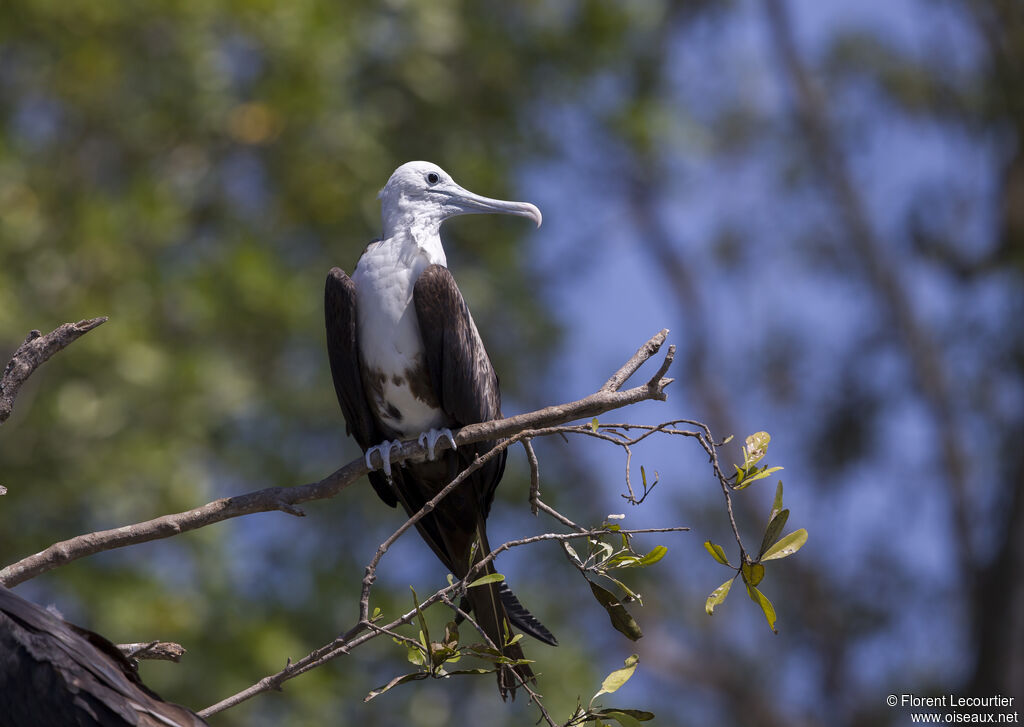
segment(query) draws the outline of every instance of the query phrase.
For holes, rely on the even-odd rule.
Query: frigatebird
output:
[[[198,727],[208,724],[186,708],[164,701],[142,683],[132,662],[104,637],[65,621],[46,609],[0,586],[0,725],[15,727]]]
[[[394,508],[399,502],[410,516],[476,459],[493,448],[495,441],[454,447],[452,429],[501,417],[499,382],[468,308],[447,264],[439,233],[442,222],[454,216],[474,213],[517,214],[541,224],[541,212],[532,204],[491,199],[466,191],[436,164],[416,160],[402,165],[394,172],[380,194],[383,223],[383,236],[366,247],[351,278],[337,266],[328,275],[325,294],[327,344],[334,386],[349,431],[365,453],[371,483],[380,498]],[[455,577],[461,579],[490,551],[485,524],[505,463],[504,450],[473,473],[416,524],[421,536]],[[463,604],[490,639],[510,660],[524,659],[519,643],[509,644],[512,625],[545,643],[556,645],[555,637],[521,605],[505,582],[468,588]],[[428,447],[429,460],[392,467],[389,460],[392,448],[413,437]],[[504,700],[520,683],[507,666],[498,669],[499,690]],[[533,680],[533,672],[526,663],[514,668],[521,680]],[[435,445],[443,437],[453,446],[435,456]],[[373,455],[380,455],[383,470],[374,470]],[[495,573],[494,565],[487,564],[485,574]]]

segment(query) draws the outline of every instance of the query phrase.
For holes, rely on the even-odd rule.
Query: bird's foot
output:
[[[428,460],[433,461],[435,458],[435,447],[438,441],[443,438],[447,438],[451,444],[452,450],[456,449],[456,445],[451,430],[447,428],[433,429],[426,432],[421,433],[418,439],[418,443],[422,446],[426,446],[428,450]]]
[[[391,478],[391,463],[390,458],[392,450],[401,446],[401,441],[397,439],[390,441],[386,440],[381,443],[366,450],[365,455],[365,461],[368,468],[372,471],[382,469],[387,477]],[[372,456],[375,452],[380,456],[382,463],[382,467],[375,466],[372,461]]]

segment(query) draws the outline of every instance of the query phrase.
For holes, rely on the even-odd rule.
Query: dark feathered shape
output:
[[[7,727],[123,727],[129,725],[143,727],[197,727],[207,723],[185,708],[162,700],[143,684],[131,662],[103,637],[62,620],[45,609],[0,586],[0,725]]]
[[[363,451],[386,440],[385,433],[377,424],[367,403],[360,371],[357,336],[355,285],[349,276],[337,266],[329,271],[325,288],[325,316],[327,331],[327,348],[336,394],[346,422],[346,429]],[[398,501],[394,489],[383,472],[377,471],[369,473],[370,482],[381,499],[391,507],[395,507]]]
[[[501,417],[498,379],[477,334],[468,309],[447,267],[432,264],[422,272],[414,287],[413,301],[424,348],[424,368],[410,373],[415,379],[414,386],[427,387],[446,417],[445,426],[452,429]],[[486,519],[505,466],[505,452],[501,452],[469,477],[417,523],[418,531],[444,565],[459,579],[491,549],[486,536]],[[344,272],[335,267],[328,275],[325,298],[328,348],[336,392],[350,432],[363,450],[400,435],[377,421],[366,398],[366,373],[362,371],[356,327],[356,287]],[[414,514],[478,456],[490,451],[495,442],[482,442],[444,451],[435,461],[410,464],[393,468],[390,481],[380,470],[370,474],[371,482],[381,499],[393,506],[400,501],[407,513]],[[547,644],[556,645],[555,637],[524,608],[505,584],[474,587],[467,592],[468,606],[490,639],[502,646],[512,625]],[[498,682],[504,697],[516,687],[515,676],[501,669]],[[519,644],[503,647],[504,654],[513,659],[525,658]],[[534,678],[527,664],[516,669],[525,680]],[[490,563],[481,575],[496,572]]]

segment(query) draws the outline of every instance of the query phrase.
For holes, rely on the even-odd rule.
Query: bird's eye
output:
[[[429,184],[435,184],[439,182],[440,178],[438,174],[434,172],[429,172],[426,178]]]

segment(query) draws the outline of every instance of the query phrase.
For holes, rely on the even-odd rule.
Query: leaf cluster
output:
[[[561,544],[571,563],[583,574],[596,600],[607,612],[612,625],[615,629],[633,641],[639,640],[643,635],[641,628],[624,605],[634,601],[643,606],[642,596],[624,583],[613,571],[632,568],[644,568],[660,561],[667,554],[667,546],[657,545],[647,553],[641,553],[634,549],[631,535],[623,532],[618,524],[606,522],[601,525],[602,534],[588,538],[586,555],[582,558],[567,541]],[[608,580],[620,590],[621,596],[603,586],[595,578]]]
[[[737,533],[737,541],[740,546],[740,562],[738,566],[733,566],[722,547],[709,540],[705,541],[704,547],[715,561],[736,571],[734,575],[719,586],[706,599],[705,608],[707,615],[713,615],[715,607],[725,601],[735,580],[741,578],[752,601],[761,608],[772,631],[776,632],[776,612],[774,606],[757,586],[763,581],[766,572],[764,562],[785,558],[797,552],[807,542],[808,532],[802,528],[780,537],[791,511],[783,507],[783,483],[779,480],[762,541],[755,557],[744,550]],[[737,470],[732,490],[740,490],[782,468],[756,465],[765,457],[770,437],[767,432],[758,432],[748,437],[743,449],[744,465],[734,465]]]
[[[419,630],[415,639],[397,635],[391,636],[394,642],[406,648],[408,662],[418,667],[417,671],[396,676],[384,685],[370,691],[363,699],[367,702],[397,686],[413,681],[431,678],[438,679],[464,675],[479,675],[493,673],[504,666],[514,666],[533,662],[526,659],[511,659],[493,646],[481,643],[462,644],[460,640],[459,625],[456,621],[449,621],[445,626],[444,635],[440,641],[432,641],[423,607],[415,591],[412,587],[413,606]],[[465,656],[472,656],[493,663],[490,668],[472,668],[456,669],[446,668],[446,665],[458,663]],[[502,574],[492,573],[475,580],[465,587],[470,588],[483,586],[505,580]],[[523,634],[511,634],[506,631],[503,647],[515,644],[523,638]],[[376,608],[373,618],[378,619],[383,613]],[[455,582],[449,574],[449,586]]]

